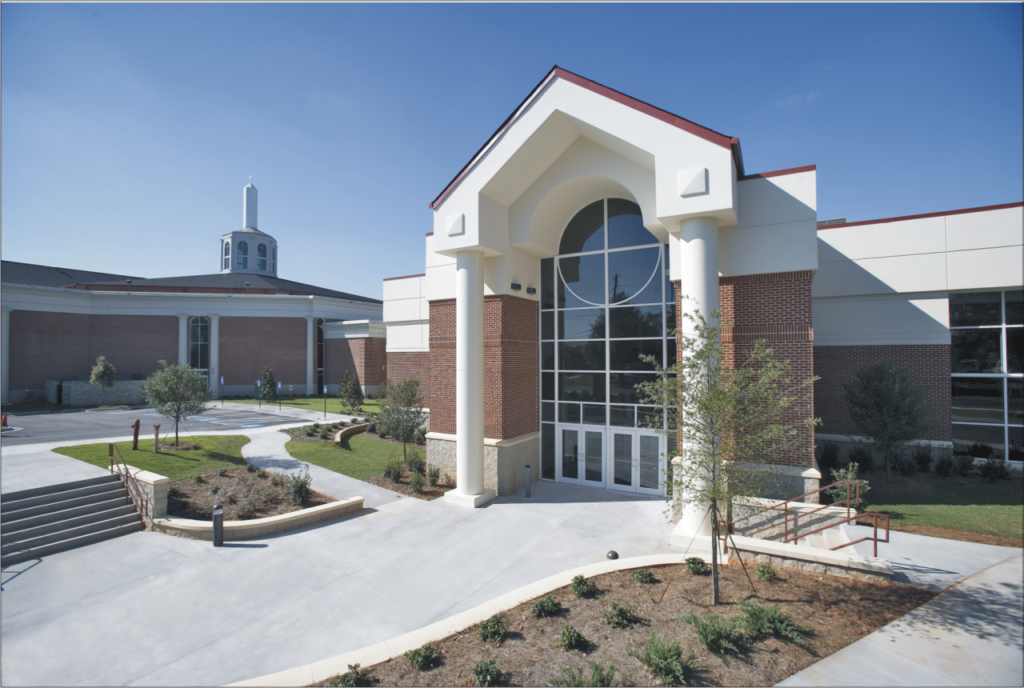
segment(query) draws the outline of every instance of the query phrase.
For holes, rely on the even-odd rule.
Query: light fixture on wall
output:
[[[526,291],[528,295],[533,295],[537,293],[537,292],[536,288],[532,287],[527,287]]]
[[[511,283],[511,289],[515,291],[520,291],[522,288],[521,284],[517,283]]]

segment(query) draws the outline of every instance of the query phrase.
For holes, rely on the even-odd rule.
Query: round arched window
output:
[[[237,267],[241,269],[248,269],[248,245],[246,241],[239,241],[236,248],[237,260]]]
[[[223,244],[223,269],[228,270],[230,267],[230,242],[226,240]]]
[[[257,248],[257,270],[266,271],[267,267],[267,261],[268,253],[266,244],[260,243]]]

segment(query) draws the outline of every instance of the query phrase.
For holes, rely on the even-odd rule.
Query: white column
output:
[[[306,395],[311,396],[317,392],[314,390],[315,376],[314,354],[316,342],[314,328],[315,318],[311,316],[307,316],[307,334],[306,357]]]
[[[209,362],[210,369],[209,374],[209,384],[213,394],[213,398],[219,398],[221,388],[219,382],[219,321],[221,316],[214,315],[210,317],[210,339]]]
[[[457,254],[456,303],[456,458],[457,488],[446,493],[446,501],[462,506],[476,507],[494,498],[495,490],[484,490],[484,309],[483,288],[484,254],[478,251],[462,251]]]
[[[696,309],[713,326],[718,320],[712,320],[711,313],[719,308],[718,232],[717,218],[699,217],[682,221],[680,228],[680,292],[683,298],[681,304],[682,311],[691,313]],[[682,504],[682,510],[680,527],[684,534],[711,537],[712,525],[708,512],[708,505]],[[682,332],[691,333],[695,330],[691,322],[683,317]]]
[[[2,343],[2,369],[0,369],[0,374],[2,389],[0,392],[0,401],[6,403],[10,402],[9,384],[10,362],[10,309],[2,309],[2,326],[0,326],[0,343]]]
[[[188,349],[188,315],[178,315],[179,320],[178,343],[178,364],[186,364],[189,362]]]

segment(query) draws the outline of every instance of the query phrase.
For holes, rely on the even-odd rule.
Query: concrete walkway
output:
[[[1024,681],[1023,610],[1022,585],[1024,574],[1020,549],[1017,554],[972,575],[908,614],[792,676],[778,685],[790,686],[1021,686]]]
[[[574,567],[605,560],[606,551],[616,549],[622,557],[673,551],[667,544],[670,528],[662,501],[620,495],[590,488],[535,482],[530,500],[520,494],[497,499],[479,510],[465,510],[435,501],[400,498],[342,519],[262,539],[215,548],[207,543],[142,532],[3,569],[1,683],[8,685],[220,685],[307,664],[412,631],[537,580]],[[281,460],[277,451],[264,432],[253,432],[253,462]]]

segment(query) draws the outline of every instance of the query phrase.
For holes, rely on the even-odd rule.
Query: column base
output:
[[[496,498],[495,490],[487,489],[482,494],[476,495],[469,495],[461,494],[454,490],[447,492],[444,497],[446,503],[465,508],[476,508]]]

